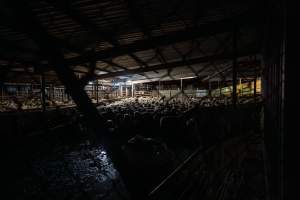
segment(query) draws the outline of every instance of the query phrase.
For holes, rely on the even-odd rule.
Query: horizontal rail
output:
[[[148,197],[152,197],[153,196],[157,193],[173,178],[187,166],[193,159],[201,153],[204,153],[209,151],[213,149],[219,145],[219,144],[227,142],[231,140],[237,139],[240,140],[246,139],[249,135],[248,136],[244,136],[225,138],[220,141],[219,141],[212,145],[205,147],[199,147],[186,159],[171,173],[152,190],[148,195]]]

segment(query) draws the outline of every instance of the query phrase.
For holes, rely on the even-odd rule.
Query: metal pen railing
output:
[[[157,199],[157,198],[163,190],[164,189],[168,186],[168,182],[169,183],[177,177],[182,172],[187,168],[189,164],[195,160],[198,156],[205,154],[210,151],[216,148],[220,145],[230,141],[233,140],[243,141],[247,141],[247,138],[251,137],[253,135],[250,135],[246,136],[241,136],[235,137],[225,138],[220,141],[206,147],[199,147],[195,150],[174,170],[164,179],[148,194],[148,199]],[[217,171],[221,171],[227,168],[232,164],[232,161],[225,166],[219,170]],[[182,195],[185,191],[185,188],[183,192]],[[179,199],[181,198],[180,196]]]

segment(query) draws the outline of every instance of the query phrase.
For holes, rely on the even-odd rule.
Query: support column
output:
[[[181,77],[180,85],[181,97],[181,101],[183,101],[183,79]]]
[[[256,103],[257,89],[257,84],[256,86],[257,82],[256,84],[257,80],[257,70],[255,65],[255,71],[254,84],[254,102]]]
[[[183,85],[183,79],[181,79],[180,84],[181,91],[182,93]]]
[[[134,84],[132,82],[132,97],[134,97]]]
[[[234,27],[233,34],[233,58],[232,63],[233,61],[232,72],[232,88],[233,86],[232,95],[232,102],[234,107],[236,106],[237,102],[237,84],[237,32],[236,27]]]
[[[56,87],[54,88],[55,96],[55,100],[57,101],[61,100],[60,99],[59,93],[60,95],[58,87]]]
[[[240,96],[242,96],[243,92],[242,79],[242,78],[239,79],[240,91]]]
[[[160,97],[160,81],[157,83],[159,84],[158,87],[158,97]]]
[[[33,84],[30,84],[30,92],[32,96],[33,93]]]
[[[49,89],[49,99],[50,101],[53,100],[53,84],[50,84]]]
[[[3,102],[4,96],[4,90],[3,92],[4,88],[3,90],[4,84],[1,84],[1,102]]]
[[[91,99],[95,99],[96,93],[96,87],[94,82],[91,86],[92,86]]]
[[[25,84],[26,92],[26,98],[30,97],[29,96],[28,86],[29,85]],[[2,89],[2,86],[1,87]],[[2,94],[1,95],[2,97]]]
[[[61,89],[61,101],[64,102],[64,89],[65,88]]]
[[[99,100],[99,87],[98,80],[96,80],[96,102],[98,106]]]
[[[61,88],[59,89],[60,93],[60,99],[62,103],[63,101],[63,89]]]
[[[219,94],[220,98],[222,95],[222,89],[220,85],[220,80],[218,80],[218,84]]]
[[[121,83],[120,84],[120,95],[122,98],[123,94],[123,87]]]
[[[209,78],[209,97],[211,97],[211,80]]]
[[[104,127],[100,125],[105,123],[104,121],[91,101],[87,94],[83,89],[75,74],[69,66],[69,63],[65,59],[62,53],[62,49],[61,45],[57,42],[55,38],[52,38],[46,30],[41,25],[36,17],[33,13],[30,7],[26,1],[19,1],[13,0],[5,2],[5,4],[9,10],[13,10],[15,14],[11,22],[18,31],[23,32],[35,42],[39,48],[41,53],[47,57],[47,61],[56,73],[59,79],[69,92],[72,98],[77,105],[78,110],[84,115],[89,127],[93,128],[95,133],[101,132],[105,132]],[[95,60],[91,55],[90,60]]]
[[[44,72],[42,72],[41,77],[41,100],[42,110],[45,114],[46,109],[46,105],[45,92],[45,76]]]
[[[56,95],[57,97],[56,93],[56,89],[53,85],[53,97],[52,95],[53,99],[51,100],[56,101]]]

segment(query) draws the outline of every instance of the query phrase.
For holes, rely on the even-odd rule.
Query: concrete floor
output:
[[[45,155],[41,158],[35,158],[28,163],[27,164],[28,168],[23,171],[23,177],[18,180],[15,185],[17,189],[23,188],[23,194],[18,195],[16,199],[98,199],[103,199],[107,200],[114,199],[128,199],[128,194],[120,177],[118,172],[114,167],[110,159],[107,155],[105,150],[100,146],[96,147],[92,147],[82,143],[75,147],[70,151],[53,151],[51,154]]]

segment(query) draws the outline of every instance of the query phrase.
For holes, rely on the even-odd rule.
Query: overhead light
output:
[[[173,79],[169,79],[166,77],[165,79],[157,78],[143,79],[139,80],[131,81],[131,83],[136,84],[146,83],[149,82],[164,81],[180,80],[183,79],[190,79],[197,78],[197,76],[192,76],[188,77],[185,77]]]
[[[118,76],[119,79],[128,79],[128,76]]]
[[[101,71],[97,71],[97,75],[107,74],[107,72]]]
[[[89,81],[88,84],[91,85],[94,83],[91,81]]]
[[[198,77],[196,76],[192,76],[190,77],[184,77],[179,79],[192,79]]]

